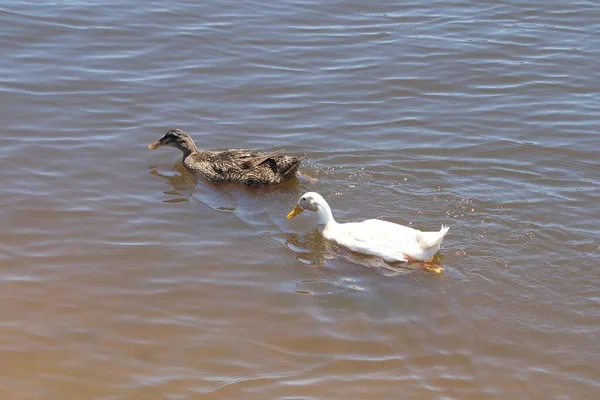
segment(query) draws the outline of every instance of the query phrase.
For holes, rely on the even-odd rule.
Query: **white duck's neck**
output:
[[[333,217],[331,209],[327,203],[325,202],[319,202],[318,205],[318,210],[316,211],[318,218],[318,222],[319,226],[324,226],[330,224],[335,224],[337,223]]]

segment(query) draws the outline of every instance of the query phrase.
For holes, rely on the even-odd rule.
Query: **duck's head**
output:
[[[195,144],[189,134],[184,131],[180,129],[171,129],[164,134],[162,138],[152,143],[147,147],[152,150],[157,148],[165,146],[169,146],[177,148],[185,152],[191,152],[196,150]]]
[[[292,211],[287,215],[287,219],[291,219],[305,210],[308,210],[316,212],[319,211],[319,207],[322,207],[327,205],[326,201],[321,195],[315,192],[308,192],[303,195],[300,198]]]

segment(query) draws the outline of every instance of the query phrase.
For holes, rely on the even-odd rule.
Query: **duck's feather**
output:
[[[360,253],[374,255],[381,257],[387,261],[407,261],[411,259],[428,259],[439,250],[439,246],[448,229],[444,227],[438,232],[422,232],[418,230],[386,221],[375,219],[371,219],[360,222],[328,225],[323,228],[322,233],[324,237],[352,250]]]
[[[236,182],[248,185],[274,184],[282,182],[295,176],[301,160],[305,157],[305,153],[298,157],[287,156],[278,154],[284,150],[279,150],[268,154],[255,152],[243,149],[232,149],[224,151],[200,151],[191,154],[184,159],[184,166],[193,171],[201,174],[211,181],[226,182],[224,181]]]
[[[253,157],[250,153],[250,155],[249,159],[242,162],[242,168],[247,169],[251,169],[256,167],[262,164],[270,159],[274,159],[274,157],[283,151],[285,149],[281,149],[274,152],[267,154],[268,155],[258,156],[258,155]]]

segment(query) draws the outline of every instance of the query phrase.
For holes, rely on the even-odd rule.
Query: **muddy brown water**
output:
[[[600,167],[600,63],[600,5],[595,1],[419,2],[311,1],[119,1],[0,1],[0,114],[2,125],[0,139],[0,398],[5,399],[396,399],[593,399],[600,393]],[[378,217],[426,230],[451,226],[439,258],[446,271],[439,275],[420,270],[389,270],[325,243],[315,231],[315,217],[308,212],[288,222],[285,216],[299,196],[310,189],[327,197],[339,222]],[[175,149],[148,150],[146,146],[173,126],[188,130],[201,148],[247,148],[308,154],[302,170],[319,181],[301,179],[273,188],[254,189],[212,184],[183,171]]]

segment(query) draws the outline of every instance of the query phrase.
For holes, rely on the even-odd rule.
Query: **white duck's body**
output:
[[[442,225],[440,231],[434,232],[424,232],[408,227],[383,220],[371,219],[360,222],[344,223],[336,223],[329,206],[322,196],[314,192],[303,194],[293,211],[288,214],[288,218],[292,218],[306,208],[317,213],[319,220],[318,231],[326,239],[351,250],[359,253],[377,256],[389,262],[427,261],[438,251],[449,228]]]

